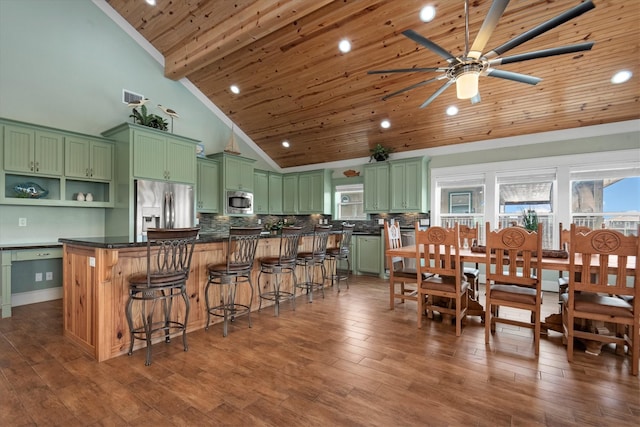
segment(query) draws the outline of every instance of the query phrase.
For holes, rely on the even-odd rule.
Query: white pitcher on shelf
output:
[[[85,197],[83,193],[81,192],[79,192],[76,197],[76,200],[79,201],[85,201]]]
[[[91,192],[87,193],[85,197],[85,201],[90,202],[94,201],[93,200],[93,196]]]

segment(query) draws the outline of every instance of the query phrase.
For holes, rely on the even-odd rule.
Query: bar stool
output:
[[[243,228],[239,227],[230,229],[227,247],[226,262],[219,264],[207,264],[208,280],[205,289],[205,297],[207,309],[207,320],[205,330],[209,329],[211,316],[223,317],[223,336],[227,337],[229,321],[234,321],[237,316],[247,314],[249,326],[251,328],[251,319],[250,314],[254,291],[251,279],[251,274],[256,250],[261,231],[261,227],[253,228]],[[236,295],[238,284],[248,283],[250,290],[250,297],[247,304],[236,303]],[[210,299],[210,285],[219,286],[219,305],[212,306]]]
[[[275,316],[279,316],[279,309],[280,301],[288,299],[291,300],[293,309],[295,312],[295,293],[297,282],[295,271],[296,267],[296,260],[301,233],[301,227],[283,227],[280,239],[279,252],[278,256],[269,256],[260,259],[260,272],[258,278],[259,297],[260,297],[259,309],[261,311],[262,299],[274,301],[275,311]],[[260,284],[260,280],[263,274],[272,275],[273,290],[269,291],[263,292]],[[284,274],[291,274],[292,280],[291,291],[285,291],[281,290],[281,276]]]
[[[315,225],[311,251],[299,252],[297,256],[297,265],[304,268],[305,281],[297,284],[297,288],[305,289],[309,297],[309,302],[313,303],[313,289],[321,289],[323,298],[324,298],[324,285],[323,280],[326,275],[326,271],[324,263],[326,256],[326,249],[329,233],[332,228],[332,225]],[[321,282],[314,282],[316,274],[316,267],[321,267]]]
[[[147,266],[145,272],[133,274],[128,278],[129,286],[129,297],[126,308],[126,316],[130,333],[130,344],[128,355],[132,355],[135,339],[146,340],[146,366],[151,364],[152,337],[156,332],[164,331],[165,342],[169,343],[171,330],[182,331],[184,351],[188,350],[186,334],[190,305],[186,290],[186,283],[188,279],[193,250],[198,233],[200,228],[183,228],[181,229],[147,229]],[[171,320],[173,298],[182,297],[185,304],[184,320],[179,320],[179,316],[175,313],[175,318]],[[140,316],[142,320],[142,325],[134,326],[133,317],[133,307],[134,301],[141,301]],[[154,321],[153,317],[156,312],[156,305],[160,301],[163,319]]]
[[[343,223],[340,240],[337,247],[329,248],[327,249],[326,254],[329,263],[331,274],[329,277],[331,280],[331,285],[333,288],[334,283],[337,283],[338,292],[340,292],[340,281],[344,279],[349,290],[348,276],[351,269],[350,256],[350,245],[355,225]],[[338,262],[346,260],[347,266],[346,272],[342,275],[338,274]]]

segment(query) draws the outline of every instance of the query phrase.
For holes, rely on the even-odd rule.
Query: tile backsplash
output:
[[[212,233],[228,233],[230,227],[253,227],[260,226],[266,229],[268,224],[273,224],[281,221],[284,223],[302,227],[304,232],[312,232],[315,225],[322,220],[338,229],[344,221],[340,220],[333,220],[331,215],[323,215],[319,214],[309,215],[256,215],[245,217],[232,217],[213,214],[203,214],[198,215],[201,232],[205,234]],[[415,222],[421,219],[429,218],[429,214],[423,214],[412,213],[408,214],[372,214],[368,220],[363,220],[347,221],[356,225],[355,231],[360,232],[365,232],[378,233],[382,227],[378,223],[378,219],[393,220],[399,223],[401,227],[413,227]]]

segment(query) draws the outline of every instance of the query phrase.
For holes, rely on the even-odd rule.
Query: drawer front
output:
[[[61,247],[54,248],[27,249],[23,250],[12,250],[12,261],[25,261],[30,260],[45,259],[62,258],[63,251]]]

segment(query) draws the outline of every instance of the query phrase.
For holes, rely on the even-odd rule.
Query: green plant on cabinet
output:
[[[364,211],[367,213],[372,213],[389,212],[389,202],[390,197],[389,184],[389,165],[386,163],[378,163],[368,164],[364,166]]]
[[[197,183],[197,211],[207,213],[220,213],[220,198],[219,193],[220,167],[217,161],[202,159],[197,159],[197,168],[198,172]]]

